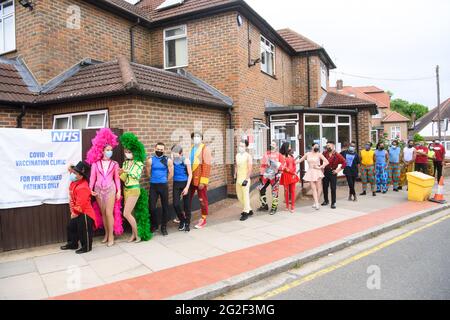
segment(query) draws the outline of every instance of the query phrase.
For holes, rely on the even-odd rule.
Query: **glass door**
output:
[[[294,153],[294,158],[297,158],[299,155],[299,142],[298,138],[299,134],[298,124],[295,122],[282,122],[278,123],[271,123],[271,140],[277,142],[279,149],[284,142],[289,142]],[[300,170],[298,166],[297,171]]]

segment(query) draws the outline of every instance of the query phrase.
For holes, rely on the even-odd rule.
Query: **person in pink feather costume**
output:
[[[119,176],[119,171],[120,167],[118,163],[111,159],[113,154],[113,149],[119,145],[118,138],[110,129],[107,128],[98,130],[96,136],[92,141],[92,148],[88,151],[86,162],[91,165],[91,172],[89,185],[93,196],[97,199],[93,206],[97,219],[99,222],[99,228],[105,228],[105,235],[102,243],[107,243],[108,248],[114,245],[114,234],[119,235],[123,233],[121,206],[121,182]]]

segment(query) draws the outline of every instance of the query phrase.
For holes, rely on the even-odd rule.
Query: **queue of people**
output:
[[[102,227],[105,232],[102,243],[110,247],[114,245],[115,236],[123,234],[122,214],[131,227],[131,236],[128,241],[136,243],[150,240],[154,232],[160,230],[163,236],[168,236],[167,225],[169,218],[169,180],[173,181],[172,203],[179,225],[178,231],[190,232],[192,200],[196,192],[200,201],[201,217],[195,228],[200,230],[206,226],[209,211],[208,200],[208,189],[212,159],[210,150],[203,142],[203,134],[196,132],[191,135],[192,145],[186,156],[181,145],[174,145],[170,150],[170,156],[166,155],[165,143],[156,143],[153,156],[147,157],[145,147],[133,133],[125,133],[119,138],[109,129],[100,129],[93,140],[86,161],[69,167],[71,184],[69,188],[71,217],[68,227],[68,243],[60,248],[84,253],[92,250],[93,231]],[[289,142],[283,143],[279,150],[277,141],[272,141],[269,149],[262,159],[259,172],[260,178],[258,187],[260,198],[259,212],[267,212],[271,215],[276,214],[279,204],[279,186],[283,185],[286,210],[295,213],[296,187],[300,181],[297,166],[306,161],[307,169],[302,181],[310,183],[314,201],[313,208],[319,210],[321,206],[338,207],[336,194],[338,177],[342,171],[346,178],[349,190],[348,201],[357,201],[356,181],[360,176],[362,183],[362,196],[366,196],[369,183],[373,195],[388,193],[390,185],[396,193],[406,185],[406,174],[415,170],[441,177],[445,148],[438,140],[427,147],[424,143],[411,141],[401,150],[398,141],[393,141],[387,149],[382,141],[372,151],[372,143],[368,142],[359,154],[355,142],[346,145],[344,151],[337,153],[334,141],[327,141],[325,152],[320,152],[320,145],[314,142],[310,152],[296,158]],[[248,150],[249,140],[241,140],[236,154],[234,178],[237,198],[242,207],[240,221],[245,221],[254,215],[250,200],[250,191],[254,160]],[[111,158],[119,142],[123,146],[125,160],[122,166]],[[141,179],[145,169],[150,185],[148,193],[141,185]],[[266,193],[271,186],[272,200],[270,208]],[[157,210],[158,199],[161,204],[161,211]],[[324,200],[320,205],[321,194]]]

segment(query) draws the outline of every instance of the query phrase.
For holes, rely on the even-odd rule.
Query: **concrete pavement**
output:
[[[376,197],[366,196],[355,203],[346,201],[347,187],[340,187],[338,209],[333,211],[329,207],[316,211],[311,207],[312,201],[301,200],[294,214],[281,210],[277,215],[259,214],[245,222],[237,221],[240,212],[238,204],[224,209],[234,221],[216,221],[203,230],[194,230],[189,234],[173,232],[164,238],[158,235],[150,242],[135,244],[120,242],[110,249],[96,242],[93,252],[79,256],[71,252],[60,252],[56,246],[24,251],[18,254],[12,253],[0,254],[0,299],[38,299],[58,297],[65,299],[157,299],[180,298],[211,298],[233,287],[241,286],[278,269],[272,264],[279,264],[279,268],[288,268],[298,256],[311,257],[325,250],[337,249],[354,236],[355,241],[376,233],[375,229],[391,222],[391,228],[402,221],[415,218],[418,214],[425,215],[445,207],[430,203],[408,203],[406,192],[390,193]]]

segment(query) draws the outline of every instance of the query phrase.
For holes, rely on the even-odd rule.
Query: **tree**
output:
[[[428,107],[425,106],[421,104],[415,103],[409,103],[408,101],[401,99],[395,99],[391,101],[391,109],[400,113],[406,116],[411,119],[413,114],[415,114],[416,118],[417,119],[418,119],[425,115],[429,111]]]

